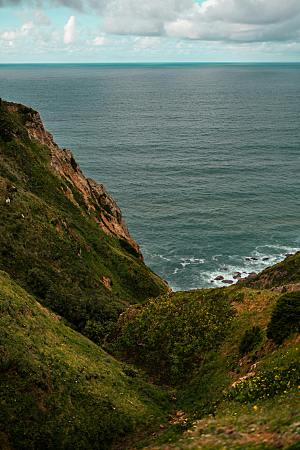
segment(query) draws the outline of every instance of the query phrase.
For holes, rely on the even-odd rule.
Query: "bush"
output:
[[[274,309],[269,323],[267,329],[267,337],[273,340],[276,344],[280,345],[284,340],[292,334],[296,332],[300,332],[300,292],[294,292],[285,294],[279,298]]]
[[[82,333],[94,342],[99,345],[100,345],[104,344],[107,339],[113,334],[116,329],[116,322],[112,321],[102,323],[98,321],[92,320],[88,320],[83,330],[82,329]]]
[[[219,291],[204,293],[200,291],[196,293],[179,293],[171,295],[166,295],[150,301],[142,309],[137,310],[135,314],[129,313],[115,347],[123,353],[130,359],[140,364],[164,382],[173,383],[181,382],[191,375],[191,371],[201,364],[208,352],[217,349],[229,331],[232,315],[230,304],[223,292]]]
[[[256,348],[258,344],[262,343],[263,334],[261,329],[259,326],[255,326],[250,329],[246,331],[241,341],[239,349],[239,354],[244,355],[250,352]]]
[[[45,299],[48,292],[51,286],[51,280],[46,272],[39,268],[36,267],[29,270],[27,276],[27,282],[32,292],[40,298]]]

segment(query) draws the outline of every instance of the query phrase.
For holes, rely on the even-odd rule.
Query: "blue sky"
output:
[[[235,61],[239,62],[252,61],[300,61],[300,0],[152,0],[148,2],[139,0],[0,0],[0,63],[49,62],[108,62],[197,61]]]

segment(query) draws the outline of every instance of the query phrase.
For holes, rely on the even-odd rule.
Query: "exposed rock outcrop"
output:
[[[7,111],[13,113],[21,113],[28,135],[31,140],[36,140],[43,145],[48,146],[51,156],[51,164],[54,170],[63,178],[73,185],[82,195],[82,197],[89,211],[94,213],[95,219],[99,225],[106,233],[111,234],[119,238],[125,247],[141,259],[143,259],[139,246],[131,237],[122,215],[121,211],[114,199],[107,191],[103,184],[99,184],[95,180],[85,177],[81,170],[70,149],[62,149],[54,142],[53,137],[45,128],[42,121],[39,113],[22,105],[11,103],[6,103]],[[71,189],[64,193],[73,203],[77,204]]]

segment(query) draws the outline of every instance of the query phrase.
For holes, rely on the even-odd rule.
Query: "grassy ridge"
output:
[[[118,362],[86,338],[65,326],[59,318],[38,303],[4,273],[0,272],[0,374],[0,449],[7,449],[102,449],[109,448],[113,441],[133,431],[146,426],[150,427],[161,419],[168,404],[167,396],[157,388],[145,383],[135,371]]]

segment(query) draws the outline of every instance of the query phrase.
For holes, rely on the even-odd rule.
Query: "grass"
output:
[[[281,295],[274,287],[300,283],[300,252],[265,270],[254,279],[226,288],[169,293],[163,281],[145,266],[138,254],[124,239],[104,233],[94,218],[110,213],[106,206],[95,212],[88,209],[83,197],[74,184],[53,170],[49,147],[29,138],[25,125],[36,114],[29,108],[2,102],[0,109],[0,437],[0,450],[74,449],[79,450],[188,449],[268,450],[277,448],[295,450],[300,448],[299,387],[300,383],[299,352],[299,292]],[[119,361],[94,343],[102,345],[119,357]],[[76,162],[71,159],[70,166],[77,168]]]
[[[17,449],[36,449],[40,448],[55,449],[102,449],[109,448],[112,442],[131,432],[147,427],[151,428],[158,422],[163,421],[170,404],[167,394],[145,381],[139,373],[118,362],[86,338],[63,324],[59,317],[42,306],[29,295],[6,274],[0,272],[0,311],[1,346],[0,359],[1,383],[0,447],[5,448],[5,442]]]
[[[216,415],[194,421],[191,427],[173,442],[154,443],[146,447],[152,450],[169,450],[178,449],[185,450],[189,449],[194,450],[198,449],[211,450],[267,450],[300,448],[300,433],[299,418],[300,404],[299,393],[293,390],[287,394],[279,396],[267,401],[259,402],[254,405],[228,402],[221,405]]]
[[[209,300],[226,301],[231,310],[231,319],[226,326],[224,311],[220,311],[219,324],[223,320],[224,332],[218,345],[206,351],[199,344],[200,335],[194,332],[188,343],[193,343],[192,336],[196,336],[197,344],[193,358],[193,364],[184,364],[187,376],[181,380],[173,380],[176,400],[174,407],[179,415],[169,419],[169,427],[164,430],[159,430],[156,436],[145,440],[136,448],[163,449],[264,449],[287,448],[300,442],[299,415],[299,399],[300,371],[299,338],[296,332],[279,346],[267,338],[267,329],[278,301],[281,297],[279,293],[268,290],[258,290],[235,286],[216,290],[182,292],[169,296],[168,312],[167,317],[164,311],[164,299],[157,299],[138,309],[138,313],[132,317],[126,325],[124,332],[127,349],[132,349],[129,338],[138,334],[138,342],[145,344],[144,334],[147,340],[155,337],[155,331],[160,330],[164,321],[170,322],[168,315],[173,318],[171,324],[175,337],[186,346],[187,342],[177,335],[178,328],[175,323],[185,321],[195,326],[197,317],[201,317],[201,302],[205,299],[208,308]],[[246,333],[254,327],[259,327],[260,337],[249,349],[241,354],[240,347]],[[163,339],[157,347],[162,357],[162,362],[166,360],[164,349],[177,349],[172,345],[174,336],[167,337],[159,332]],[[209,321],[207,315],[206,320],[213,327],[215,322]],[[160,371],[167,369],[156,364]],[[147,369],[148,361],[142,365]],[[140,364],[142,360],[135,356]],[[139,327],[141,320],[144,327]],[[140,353],[146,350],[143,346]],[[188,307],[182,308],[187,303]]]
[[[106,234],[95,220],[95,215],[106,212],[103,208],[89,212],[82,195],[71,181],[61,177],[52,169],[50,149],[38,141],[29,139],[24,123],[31,120],[32,110],[21,105],[14,107],[14,112],[7,111],[13,104],[2,102],[0,115],[0,269],[5,270],[29,292],[33,294],[45,305],[64,317],[72,326],[100,343],[113,327],[119,315],[129,303],[144,302],[147,298],[161,294],[167,289],[163,281],[148,268],[124,240],[115,236]],[[103,332],[90,333],[90,320]],[[110,288],[105,287],[102,280],[110,279]],[[11,203],[5,203],[8,197]]]

